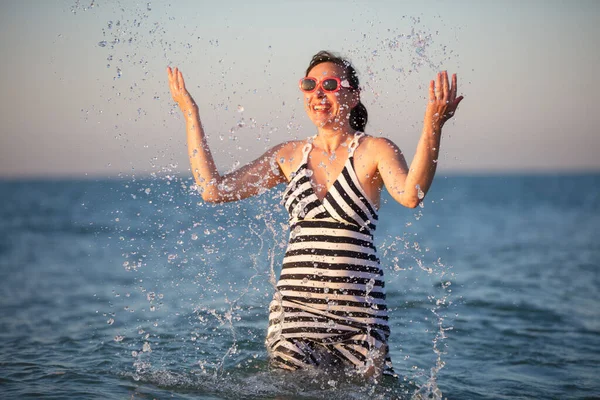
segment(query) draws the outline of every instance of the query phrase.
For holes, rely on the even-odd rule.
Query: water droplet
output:
[[[114,319],[112,318],[111,318],[107,320],[107,324],[110,325],[112,325],[114,323]]]
[[[125,337],[121,335],[117,335],[114,337],[114,341],[116,342],[120,342],[123,341]]]
[[[98,44],[99,47],[105,47],[107,44],[107,42],[105,41],[100,41]]]
[[[143,352],[152,352],[152,350],[150,344],[147,342],[146,341],[143,345]]]

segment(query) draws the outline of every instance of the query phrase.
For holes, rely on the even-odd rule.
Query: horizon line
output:
[[[12,175],[0,175],[0,182],[31,181],[79,181],[108,180],[155,179],[168,179],[168,177],[173,177],[179,180],[193,180],[192,173],[157,171],[159,172],[145,172],[137,174],[126,173],[106,174],[93,173],[77,174],[34,174]],[[590,175],[600,175],[600,168],[534,169],[494,169],[468,170],[454,169],[447,171],[436,171],[436,178],[443,176],[450,177],[488,177],[511,176],[567,176]]]

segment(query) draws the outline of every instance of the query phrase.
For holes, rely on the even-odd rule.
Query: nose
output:
[[[325,92],[323,90],[319,84],[319,86],[315,91],[315,96],[318,98],[323,98],[325,96]]]

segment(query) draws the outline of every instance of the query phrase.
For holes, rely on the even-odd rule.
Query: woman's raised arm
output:
[[[167,68],[170,90],[173,98],[183,113],[186,123],[188,152],[193,175],[205,201],[219,203],[239,200],[259,194],[263,191],[286,181],[285,177],[279,165],[279,154],[285,143],[275,147],[268,151],[262,156],[252,162],[229,174],[221,176],[218,171],[208,145],[200,119],[198,108],[185,86],[185,82],[182,73],[176,68]]]
[[[445,122],[453,116],[463,96],[457,97],[457,78],[455,73],[452,77],[452,85],[448,81],[448,75],[445,71],[438,73],[435,81],[431,81],[429,87],[429,97],[424,119],[423,130],[412,162],[409,169],[407,169],[405,160],[397,146],[386,140],[384,144],[380,145],[379,154],[378,168],[387,189],[394,199],[403,205],[412,208],[416,207],[422,200],[429,189],[433,180],[437,165],[442,128]]]

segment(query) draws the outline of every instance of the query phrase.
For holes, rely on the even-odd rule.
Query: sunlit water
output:
[[[292,373],[269,370],[264,345],[269,304],[286,245],[287,228],[277,189],[249,201],[219,206],[204,205],[187,178],[159,177],[150,180],[5,182],[0,184],[0,398],[186,398],[327,399],[412,398],[416,392],[426,398],[475,399],[548,398],[599,398],[600,322],[600,245],[600,175],[549,177],[438,177],[422,208],[407,210],[389,200],[382,206],[376,240],[386,277],[391,329],[391,355],[398,378],[386,378],[376,382],[315,371]]]

